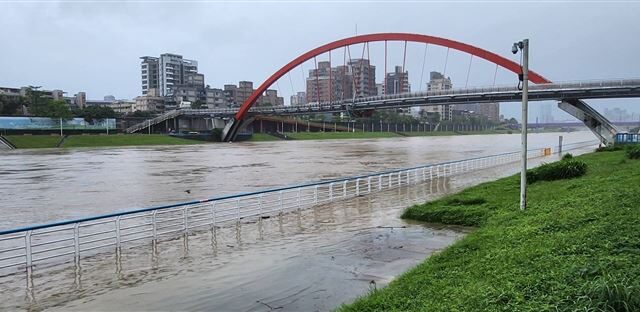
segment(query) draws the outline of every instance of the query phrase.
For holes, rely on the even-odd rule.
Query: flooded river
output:
[[[0,205],[3,215],[0,224],[1,229],[93,215],[127,209],[172,203],[338,177],[430,163],[482,156],[519,150],[520,134],[507,135],[478,135],[439,137],[416,137],[362,140],[292,141],[127,148],[97,148],[22,150],[0,152]],[[529,147],[549,147],[557,145],[559,133],[530,134]],[[565,143],[595,139],[590,132],[563,133]]]
[[[387,284],[395,277],[463,236],[470,229],[408,222],[398,218],[406,206],[456,192],[468,186],[518,172],[518,163],[513,163],[492,168],[331,203],[277,217],[199,232],[150,246],[124,249],[121,254],[83,259],[80,265],[35,268],[32,282],[27,283],[23,274],[0,277],[0,309],[59,310],[111,310],[326,311]],[[78,217],[128,208],[175,202],[401,167],[488,155],[517,150],[519,146],[519,135],[472,136],[330,141],[297,141],[115,149],[37,150],[14,151],[0,154],[0,206],[4,216],[0,228]],[[550,147],[556,145],[558,134],[533,134],[530,139],[530,147]],[[594,139],[589,132],[563,134],[567,143]],[[554,156],[530,161],[532,165],[551,160]]]

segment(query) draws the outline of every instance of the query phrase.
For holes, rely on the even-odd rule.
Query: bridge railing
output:
[[[512,92],[519,93],[521,92],[516,85],[499,85],[497,86],[490,86],[467,88],[463,88],[444,90],[436,90],[407,93],[381,95],[351,99],[347,99],[327,102],[315,102],[297,106],[265,107],[252,107],[249,111],[258,113],[263,112],[286,112],[296,108],[300,109],[311,110],[324,108],[334,106],[338,108],[343,105],[348,105],[358,103],[365,103],[404,98],[408,99],[415,98],[462,95],[486,94],[493,93]],[[640,79],[635,78],[633,79],[590,80],[588,81],[570,81],[555,83],[530,85],[529,89],[532,91],[541,90],[550,90],[574,89],[597,88],[640,87]]]
[[[174,238],[178,235],[217,227],[234,222],[242,222],[265,218],[334,201],[413,184],[516,161],[520,159],[519,151],[494,155],[392,170],[370,174],[290,186],[260,191],[217,197],[182,203],[119,212],[96,216],[0,231],[0,275],[12,274],[26,269],[28,274],[34,266],[55,264],[72,260],[78,263],[81,257],[89,257],[101,253],[120,252],[121,248],[131,247],[142,243]],[[564,145],[564,150],[595,145],[595,140]],[[540,149],[531,149],[530,157],[542,156]]]
[[[382,95],[325,102],[316,102],[295,106],[277,106],[269,107],[253,106],[249,111],[253,113],[285,113],[297,110],[313,111],[315,110],[319,111],[328,107],[333,107],[336,109],[344,109],[343,105],[350,105],[358,103],[366,103],[404,98],[409,99],[413,98],[436,97],[440,96],[447,97],[458,95],[471,95],[510,92],[520,93],[516,85],[498,85],[496,86],[489,86],[443,90],[436,90],[407,93]],[[546,84],[533,84],[529,86],[530,91],[545,90],[549,91],[567,89],[601,88],[634,87],[640,86],[640,78],[628,79],[593,80],[585,81],[570,81]],[[134,132],[145,128],[150,124],[155,124],[182,114],[217,114],[232,115],[238,112],[238,108],[223,108],[201,109],[182,108],[170,112],[128,128],[126,132]]]

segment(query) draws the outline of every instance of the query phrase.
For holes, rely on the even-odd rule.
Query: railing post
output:
[[[406,173],[406,180],[407,178],[406,184],[408,185],[412,184],[410,182],[410,170],[407,170]]]
[[[31,242],[32,230],[28,230],[25,234],[25,264],[28,270],[30,270],[32,266],[32,249]]]
[[[215,228],[216,224],[216,210],[215,206],[216,202],[214,201],[212,204],[211,212],[212,216],[212,228]]]
[[[297,188],[297,203],[298,211],[301,207],[301,188]]]
[[[401,171],[398,171],[398,186],[399,186],[403,185],[400,183],[402,182],[401,179]]]
[[[157,241],[157,210],[154,210],[152,214],[152,232],[154,242],[156,239]]]
[[[345,180],[343,183],[343,198],[346,198],[347,194],[347,182],[349,182]]]
[[[329,201],[332,201],[333,199],[333,184],[335,183],[330,183],[329,186]]]
[[[120,247],[121,240],[120,233],[120,216],[117,216],[115,220],[116,234],[116,247],[119,251]]]
[[[260,193],[258,197],[258,203],[259,213],[259,217],[262,217],[262,212],[263,208],[262,205],[263,193]]]
[[[429,169],[429,179],[432,180],[433,180],[433,166],[430,166]]]
[[[279,201],[280,211],[282,214],[283,208],[283,191],[279,191]]]
[[[236,210],[237,222],[240,222],[240,200],[238,197],[236,200]]]
[[[359,196],[360,180],[358,177],[356,180],[356,196]]]
[[[367,188],[367,192],[370,193],[371,193],[371,182],[372,178],[370,177],[368,177]]]
[[[314,194],[314,204],[317,204],[318,202],[318,190],[319,186],[317,185],[315,185]]]
[[[389,175],[388,187],[391,188],[392,186],[392,173],[389,173],[388,177]]]
[[[74,250],[75,262],[78,263],[80,257],[79,238],[79,223],[75,223],[74,226]]]
[[[381,190],[382,190],[382,175],[378,175],[378,189]]]
[[[186,233],[187,233],[188,225],[188,217],[187,210],[188,206],[185,206],[183,209],[183,232]]]

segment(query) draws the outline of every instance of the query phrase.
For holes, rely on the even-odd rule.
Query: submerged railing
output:
[[[74,261],[77,265],[82,257],[91,256],[101,252],[120,253],[122,247],[131,247],[138,243],[151,242],[155,244],[160,240],[174,238],[178,235],[231,223],[264,218],[335,201],[458,174],[521,160],[519,151],[494,155],[386,171],[371,174],[290,186],[279,188],[211,198],[197,201],[118,212],[109,214],[0,231],[0,276],[25,271],[30,275],[33,267],[39,264]],[[565,151],[595,145],[596,141],[592,140],[563,145]],[[541,149],[531,149],[530,157],[543,156]]]

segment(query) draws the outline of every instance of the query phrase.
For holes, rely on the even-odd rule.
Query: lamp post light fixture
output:
[[[525,39],[521,41],[514,43],[512,47],[512,53],[517,54],[519,50],[522,52],[521,73],[519,77],[520,82],[522,82],[522,103],[521,126],[521,175],[520,198],[520,210],[526,210],[527,180],[526,176],[527,166],[527,145],[528,111],[528,72],[529,50],[529,39]]]

